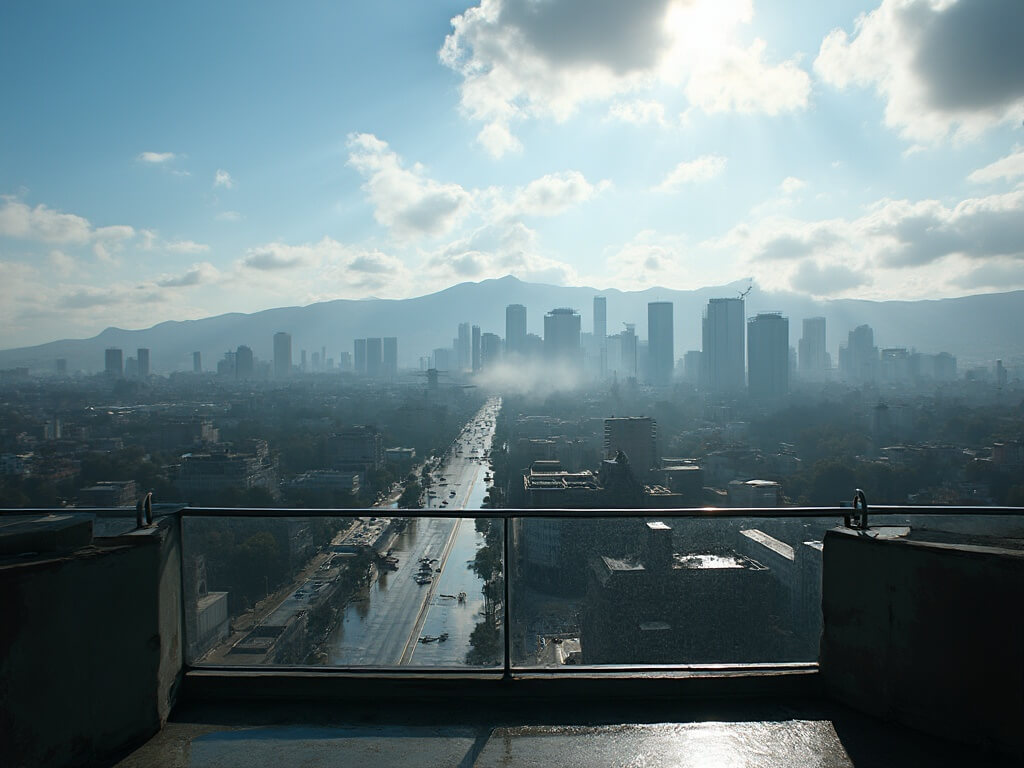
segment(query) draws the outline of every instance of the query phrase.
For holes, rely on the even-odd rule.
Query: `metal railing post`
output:
[[[510,529],[509,524],[510,518],[506,516],[503,520],[503,561],[502,565],[503,581],[503,622],[504,656],[503,679],[511,679],[511,645],[510,622],[510,606],[509,602],[510,586],[509,533]]]

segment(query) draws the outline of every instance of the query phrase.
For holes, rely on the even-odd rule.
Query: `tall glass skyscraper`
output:
[[[656,386],[667,386],[671,384],[674,367],[674,347],[673,304],[669,302],[650,302],[648,306],[648,331],[649,351],[648,368],[650,383]]]

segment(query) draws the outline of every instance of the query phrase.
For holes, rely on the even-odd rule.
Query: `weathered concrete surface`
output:
[[[1024,610],[1024,553],[1009,542],[990,541],[993,546],[955,535],[887,538],[876,533],[837,529],[825,535],[822,598],[824,628],[821,646],[821,672],[827,693],[854,707],[947,738],[995,748],[1024,757]]]
[[[373,766],[377,768],[434,768],[438,766],[465,768],[472,766],[488,731],[468,728],[448,727],[358,726],[350,727],[297,726],[277,726],[250,728],[204,728],[199,733],[192,727],[171,724],[157,737],[118,763],[118,768],[248,768],[295,766],[307,768],[333,768],[337,766]]]
[[[13,557],[0,560],[0,593],[3,597],[3,615],[0,624],[0,766],[46,766],[85,765],[100,762],[153,735],[167,718],[181,674],[180,549],[176,519],[170,517],[152,528],[97,543],[62,556]]]

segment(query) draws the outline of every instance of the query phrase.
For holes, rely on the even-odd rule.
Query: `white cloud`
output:
[[[664,105],[658,101],[637,99],[630,101],[621,101],[611,104],[608,113],[608,119],[616,120],[636,125],[653,124],[663,127],[667,126]]]
[[[172,252],[185,254],[200,253],[208,252],[211,248],[207,245],[189,240],[179,240],[177,241],[170,241],[165,244],[165,249]]]
[[[410,169],[404,168],[398,155],[388,147],[387,143],[370,134],[359,134],[349,136],[349,164],[365,178],[364,188],[373,206],[375,220],[401,238],[410,238],[443,234],[451,230],[470,211],[471,195],[458,184],[443,184],[426,177],[424,169],[417,164]]]
[[[228,189],[233,189],[235,186],[235,182],[228,171],[221,169],[216,169],[213,185],[215,187],[222,187]]]
[[[0,236],[52,243],[75,243],[80,244],[88,242],[92,236],[92,226],[85,218],[72,214],[61,213],[41,204],[32,208],[13,197],[2,197],[3,203],[0,207]]]
[[[242,216],[238,211],[230,210],[217,213],[215,217],[216,220],[226,222],[236,222],[242,220]]]
[[[512,204],[512,210],[516,213],[524,215],[547,216],[557,215],[574,206],[592,199],[597,194],[610,186],[610,182],[604,180],[596,185],[591,185],[580,171],[567,171],[546,175],[529,183],[526,187],[517,192]]]
[[[148,151],[140,153],[137,157],[137,161],[150,164],[161,164],[169,162],[175,159],[178,156],[172,152],[155,152]]]
[[[794,59],[777,65],[769,65],[763,60],[767,44],[758,38],[748,48],[732,47],[725,49],[717,61],[697,69],[687,84],[686,94],[691,103],[709,113],[727,112],[777,114],[806,108],[810,93],[810,78]]]
[[[794,194],[806,186],[806,182],[803,180],[792,176],[788,176],[780,183],[779,187],[783,194],[789,196]]]
[[[1001,180],[1010,180],[1024,176],[1024,148],[1016,146],[1011,154],[971,173],[968,177],[969,181],[977,183],[986,183]]]
[[[685,161],[680,163],[667,174],[660,184],[655,187],[655,191],[666,192],[675,192],[685,184],[696,183],[710,180],[721,174],[727,163],[727,159],[717,155],[703,155],[692,161]]]
[[[824,81],[841,89],[854,85],[872,88],[885,99],[885,124],[917,144],[935,144],[951,136],[969,140],[999,122],[1019,120],[1024,113],[1024,48],[1020,45],[1019,30],[1024,28],[1024,4],[1017,0],[986,0],[979,2],[940,0],[883,0],[876,9],[855,19],[853,36],[841,29],[832,30],[823,41],[813,68]]]
[[[685,92],[695,105],[707,111],[780,112],[806,106],[810,80],[793,59],[776,65],[765,61],[766,44],[759,39],[746,48],[737,43],[739,26],[752,20],[752,0],[635,0],[627,4],[618,0],[484,0],[452,19],[453,28],[439,54],[442,62],[461,75],[460,104],[465,115],[484,124],[477,141],[496,158],[521,146],[511,131],[517,121],[538,118],[564,122],[582,105],[622,97],[664,86],[676,87],[686,83]],[[664,120],[654,101],[626,98],[610,108],[609,117],[634,122]]]
[[[184,273],[177,275],[163,275],[155,281],[156,285],[163,288],[172,287],[190,287],[215,281],[221,273],[209,262],[202,262],[193,265]]]

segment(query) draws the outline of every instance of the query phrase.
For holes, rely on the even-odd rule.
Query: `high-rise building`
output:
[[[123,351],[119,348],[107,348],[105,351],[105,373],[108,377],[115,378],[123,378]]]
[[[451,371],[452,348],[435,348],[432,353],[433,363],[432,367],[438,371]]]
[[[276,332],[273,338],[274,358],[274,376],[278,379],[283,379],[289,377],[292,371],[292,342],[291,335],[285,332]]]
[[[514,304],[506,306],[506,319],[505,340],[506,352],[511,355],[525,353],[527,330],[527,311],[525,306],[518,304]]]
[[[789,321],[779,313],[760,313],[748,321],[747,331],[749,379],[748,384],[751,397],[768,398],[784,396],[789,391]]]
[[[397,375],[398,361],[398,339],[395,337],[384,337],[382,342],[383,346],[383,376],[389,380],[394,380]]]
[[[380,378],[383,374],[383,343],[380,337],[366,338],[366,376],[373,378]]]
[[[876,380],[879,364],[879,353],[873,339],[873,329],[867,325],[862,325],[849,332],[847,345],[839,349],[840,372],[847,381],[857,383],[868,383]]]
[[[235,377],[241,380],[245,380],[253,378],[254,370],[254,356],[251,348],[245,345],[241,345],[237,347],[235,354]]]
[[[147,379],[150,374],[150,349],[146,348],[137,348],[137,355],[138,377],[142,379]]]
[[[471,337],[471,367],[474,372],[479,370],[481,366],[481,330],[479,325],[473,325]]]
[[[819,378],[831,367],[826,345],[826,319],[822,317],[803,318],[802,325],[802,336],[799,341],[798,358],[798,369],[800,374],[807,378]]]
[[[500,362],[502,351],[502,341],[501,337],[493,333],[482,333],[480,341],[480,365],[481,369],[485,369],[490,368]]]
[[[367,339],[354,339],[354,370],[357,375],[366,375],[367,371]]]
[[[544,345],[545,357],[550,361],[561,361],[576,366],[580,361],[580,341],[581,321],[579,313],[575,310],[570,308],[556,308],[546,314],[544,320]]]
[[[340,351],[339,356],[338,367],[340,372],[344,372],[347,373],[352,371],[352,354],[346,351]]]
[[[649,302],[648,307],[648,335],[649,345],[648,374],[650,383],[656,386],[667,386],[671,384],[674,367],[674,345],[673,304],[669,302]]]
[[[608,371],[607,348],[607,298],[602,296],[595,296],[593,300],[593,332],[597,358],[595,368],[600,377],[604,377]]]
[[[693,385],[698,385],[701,381],[701,363],[702,353],[698,350],[688,350],[684,356],[684,380]]]
[[[456,358],[457,367],[460,372],[469,369],[471,365],[471,328],[469,322],[464,322],[458,324],[458,333],[455,344]]]
[[[638,479],[642,479],[648,471],[656,466],[658,461],[656,445],[656,421],[648,417],[636,417],[616,418],[604,419],[604,453],[606,459],[614,459],[618,451],[622,451],[626,456],[630,465]]]
[[[720,298],[709,300],[702,322],[702,347],[701,368],[704,388],[711,392],[720,393],[741,392],[745,386],[744,345],[745,336],[744,305],[743,298]]]
[[[192,353],[193,367],[193,373],[202,373],[202,368],[201,351],[195,351]]]

